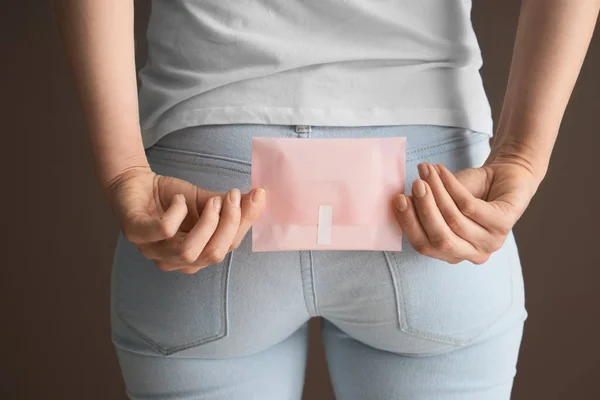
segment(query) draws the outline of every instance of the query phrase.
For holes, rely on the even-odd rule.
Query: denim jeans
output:
[[[308,320],[321,317],[322,338],[337,400],[509,400],[526,315],[521,264],[512,231],[501,248],[482,266],[465,261],[454,265],[418,254],[405,238],[402,251],[309,251],[251,252],[251,231],[238,248],[228,254],[222,263],[207,267],[193,275],[161,271],[121,235],[115,251],[111,287],[111,314],[112,338],[130,399],[292,400],[301,398],[307,358]],[[490,151],[489,135],[455,127],[420,125],[396,126],[305,126],[253,124],[201,125],[170,133],[146,152],[155,173],[178,177],[206,189],[223,192],[235,187],[245,192],[250,190],[251,140],[253,136],[287,137],[302,140],[321,138],[406,136],[407,140],[407,193],[418,176],[417,163],[424,161],[445,164],[452,172],[482,164]]]

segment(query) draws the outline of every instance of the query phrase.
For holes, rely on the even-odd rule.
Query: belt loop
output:
[[[309,125],[296,125],[295,128],[296,133],[310,133],[311,131],[311,126]]]

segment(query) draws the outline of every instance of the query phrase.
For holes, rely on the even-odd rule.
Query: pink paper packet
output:
[[[260,187],[266,189],[266,204],[258,221],[252,226],[252,251],[318,250],[376,250],[401,251],[402,232],[392,210],[392,199],[395,194],[404,193],[405,181],[405,159],[406,137],[376,138],[328,138],[318,139],[253,137],[252,142],[252,156],[251,179],[253,188]]]

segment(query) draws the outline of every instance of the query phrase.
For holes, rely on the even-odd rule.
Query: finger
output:
[[[418,253],[434,257],[434,250],[430,243],[426,233],[421,224],[416,213],[412,199],[408,196],[404,194],[400,194],[395,197],[395,203],[394,212],[402,230],[413,247]]]
[[[168,272],[175,272],[173,271],[181,272],[187,274],[194,274],[205,267],[187,267],[182,265],[176,264],[171,264],[167,262],[159,260],[154,260],[158,268],[163,271]]]
[[[162,262],[157,262],[157,266],[162,270],[166,272],[180,272],[188,275],[192,275],[205,268],[206,267],[184,267],[176,265],[172,265]]]
[[[157,260],[173,265],[179,265],[179,269],[195,262],[218,226],[219,218],[222,202],[221,196],[215,196],[205,202],[203,211],[196,223],[188,233],[178,232],[173,238],[166,240],[152,243],[137,245],[143,255],[150,259]]]
[[[482,247],[493,238],[487,230],[472,220],[464,216],[460,211],[452,198],[444,186],[438,173],[434,166],[429,163],[422,163],[418,165],[419,175],[428,183],[434,198],[436,204],[450,230],[460,237],[478,248]]]
[[[223,200],[222,196],[215,196],[208,201],[201,217],[198,222],[190,232],[183,246],[188,250],[184,250],[184,260],[190,263],[195,263],[206,246],[206,245],[218,227]],[[194,274],[204,267],[188,267],[182,266],[180,272],[187,274]]]
[[[209,199],[206,203],[199,219],[192,229],[187,235],[180,248],[179,255],[179,262],[182,264],[192,264],[197,261],[200,255],[215,232],[219,223],[223,200],[221,196],[216,196]]]
[[[239,189],[235,188],[228,192],[224,199],[224,202],[218,226],[196,262],[191,267],[201,267],[213,264],[217,264],[223,261],[231,245],[239,226],[241,218],[241,193]]]
[[[465,259],[471,254],[475,253],[476,249],[468,242],[455,234],[446,223],[438,207],[428,184],[420,179],[413,181],[413,198],[418,218],[422,225],[432,246],[440,252],[450,255],[452,257]]]
[[[154,260],[156,264],[159,269],[166,272],[170,272],[178,270],[182,269],[181,268],[180,266],[170,264],[164,261],[158,260]]]
[[[186,234],[182,232],[177,232],[174,236],[168,239],[149,243],[136,244],[137,247],[144,256],[155,261],[159,261],[169,263],[171,264],[180,263],[180,256],[182,245],[186,238]]]
[[[475,197],[460,183],[454,174],[441,164],[436,164],[440,171],[440,178],[453,200],[462,214],[476,222],[487,230],[504,231],[504,225],[500,222],[506,219],[505,215],[491,204]]]
[[[263,209],[264,209],[266,197],[265,190],[261,188],[256,188],[246,195],[242,201],[241,210],[241,218],[237,232],[229,249],[232,250],[237,248],[247,233],[250,228],[258,219]]]
[[[192,274],[194,274],[204,268],[206,267],[181,267],[183,268],[179,268],[179,272],[180,272],[191,275]]]
[[[145,213],[136,213],[128,218],[129,222],[125,225],[123,229],[125,237],[133,243],[145,243],[154,242],[171,238],[175,235],[186,216],[188,212],[185,197],[181,194],[177,194],[172,197],[171,203],[166,211],[159,217],[153,217]]]

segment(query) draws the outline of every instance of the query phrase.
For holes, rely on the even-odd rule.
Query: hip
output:
[[[525,318],[523,285],[520,262],[514,236],[510,234],[503,247],[481,266],[465,262],[453,265],[417,254],[406,242],[401,252],[385,251],[298,251],[259,253],[251,252],[250,231],[237,250],[231,251],[222,263],[208,267],[191,276],[160,271],[121,236],[115,255],[112,287],[113,339],[122,346],[169,355],[186,351],[193,356],[218,357],[237,356],[259,351],[281,341],[314,315],[326,318],[353,337],[376,348],[400,353],[428,354],[468,345]],[[186,180],[207,190],[226,191],[236,187],[244,192],[250,189],[251,137],[266,136],[304,139],[401,136],[407,139],[406,170],[407,188],[418,177],[417,164],[423,161],[443,164],[453,171],[482,165],[490,151],[488,134],[447,126],[368,126],[350,127],[238,124],[234,125],[206,125],[173,132],[147,150],[150,165],[156,173]]]

